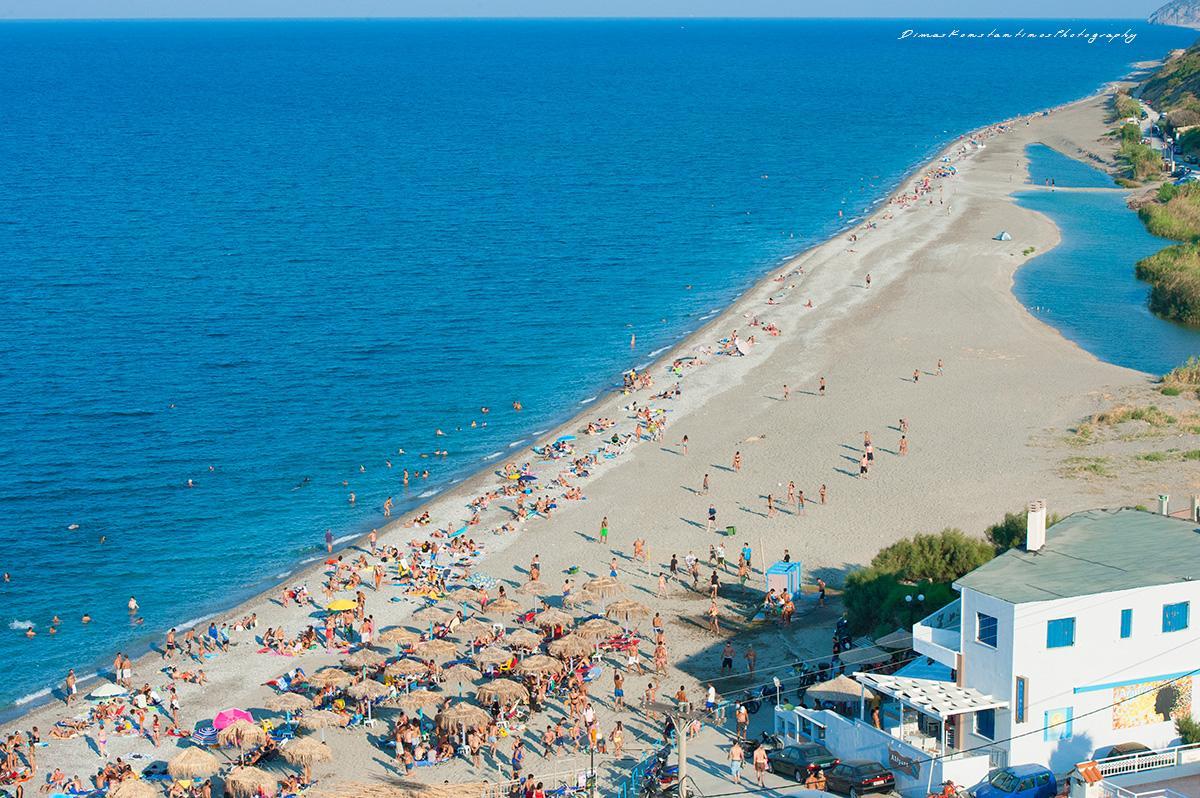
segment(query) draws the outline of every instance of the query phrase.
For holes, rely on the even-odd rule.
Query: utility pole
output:
[[[694,709],[690,702],[650,702],[649,708],[668,717],[672,722],[675,731],[678,748],[678,798],[689,798],[686,787],[687,769],[687,730],[693,721],[708,714],[706,709]]]

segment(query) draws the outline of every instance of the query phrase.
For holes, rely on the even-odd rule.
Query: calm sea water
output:
[[[0,587],[0,704],[29,696],[66,672],[143,645],[165,627],[216,612],[316,556],[325,528],[347,537],[380,523],[380,503],[392,494],[401,510],[498,458],[610,388],[615,375],[678,339],[785,257],[828,235],[888,192],[907,170],[965,129],[1081,96],[1140,61],[1190,43],[1195,33],[1124,22],[1088,23],[1089,28],[1138,31],[1132,46],[1075,41],[899,41],[902,22],[688,22],[190,22],[0,23],[0,272],[0,565],[13,579]],[[145,626],[131,627],[124,606],[132,593],[142,604]],[[1053,31],[1059,22],[995,22],[999,28]],[[431,471],[406,492],[398,482],[401,467]],[[56,637],[44,633],[55,612],[65,620]],[[468,427],[490,405],[487,428]],[[447,458],[418,457],[444,446]]]
[[[1061,229],[1062,243],[1045,254],[1035,257],[1016,273],[1014,293],[1035,315],[1102,360],[1160,375],[1200,353],[1200,329],[1185,327],[1154,316],[1148,309],[1149,284],[1136,280],[1134,263],[1174,243],[1149,234],[1135,213],[1127,208],[1125,191],[1086,192],[1042,191],[1018,193],[1020,205],[1044,213]],[[1042,184],[1051,177],[1059,187],[1113,187],[1110,176],[1042,145],[1029,147],[1031,181]]]

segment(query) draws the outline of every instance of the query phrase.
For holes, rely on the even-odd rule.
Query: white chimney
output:
[[[1027,534],[1025,547],[1026,551],[1035,552],[1039,550],[1044,546],[1046,538],[1046,520],[1047,514],[1044,500],[1037,500],[1029,504],[1027,519]]]

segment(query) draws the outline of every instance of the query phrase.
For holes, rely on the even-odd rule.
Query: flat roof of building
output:
[[[1036,602],[1184,582],[1200,576],[1200,528],[1193,522],[1129,508],[1113,510],[1091,510],[1073,514],[1048,528],[1044,547],[1033,553],[1015,547],[960,578],[955,584],[1014,604]]]

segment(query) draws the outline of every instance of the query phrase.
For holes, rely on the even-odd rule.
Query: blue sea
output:
[[[1200,353],[1200,328],[1187,327],[1159,318],[1148,310],[1149,284],[1135,279],[1134,263],[1174,243],[1149,234],[1136,214],[1126,206],[1128,192],[1117,190],[1097,192],[1042,191],[1018,193],[1019,205],[1043,213],[1059,227],[1063,241],[1056,247],[1029,260],[1014,277],[1014,294],[1034,315],[1101,360],[1160,375]],[[1050,178],[1057,187],[1114,188],[1113,178],[1103,172],[1040,144],[1028,148],[1031,182],[1043,185]]]
[[[647,362],[785,259],[866,212],[912,168],[965,130],[1076,98],[1195,37],[1194,32],[1127,21],[653,21],[253,21],[0,23],[0,501],[1,569],[12,575],[0,588],[0,705],[30,699],[74,666],[84,674],[120,649],[137,653],[169,626],[210,615],[262,589],[317,556],[326,528],[343,540],[381,523],[381,503],[394,495],[399,514],[490,463],[521,455],[527,441],[611,389],[620,370]],[[1054,30],[1136,31],[1132,45],[1060,39],[900,39],[902,30]],[[131,626],[125,607],[130,594],[140,601],[145,624]],[[404,490],[399,472],[404,467],[431,472]],[[64,620],[56,637],[45,632],[55,613]]]

